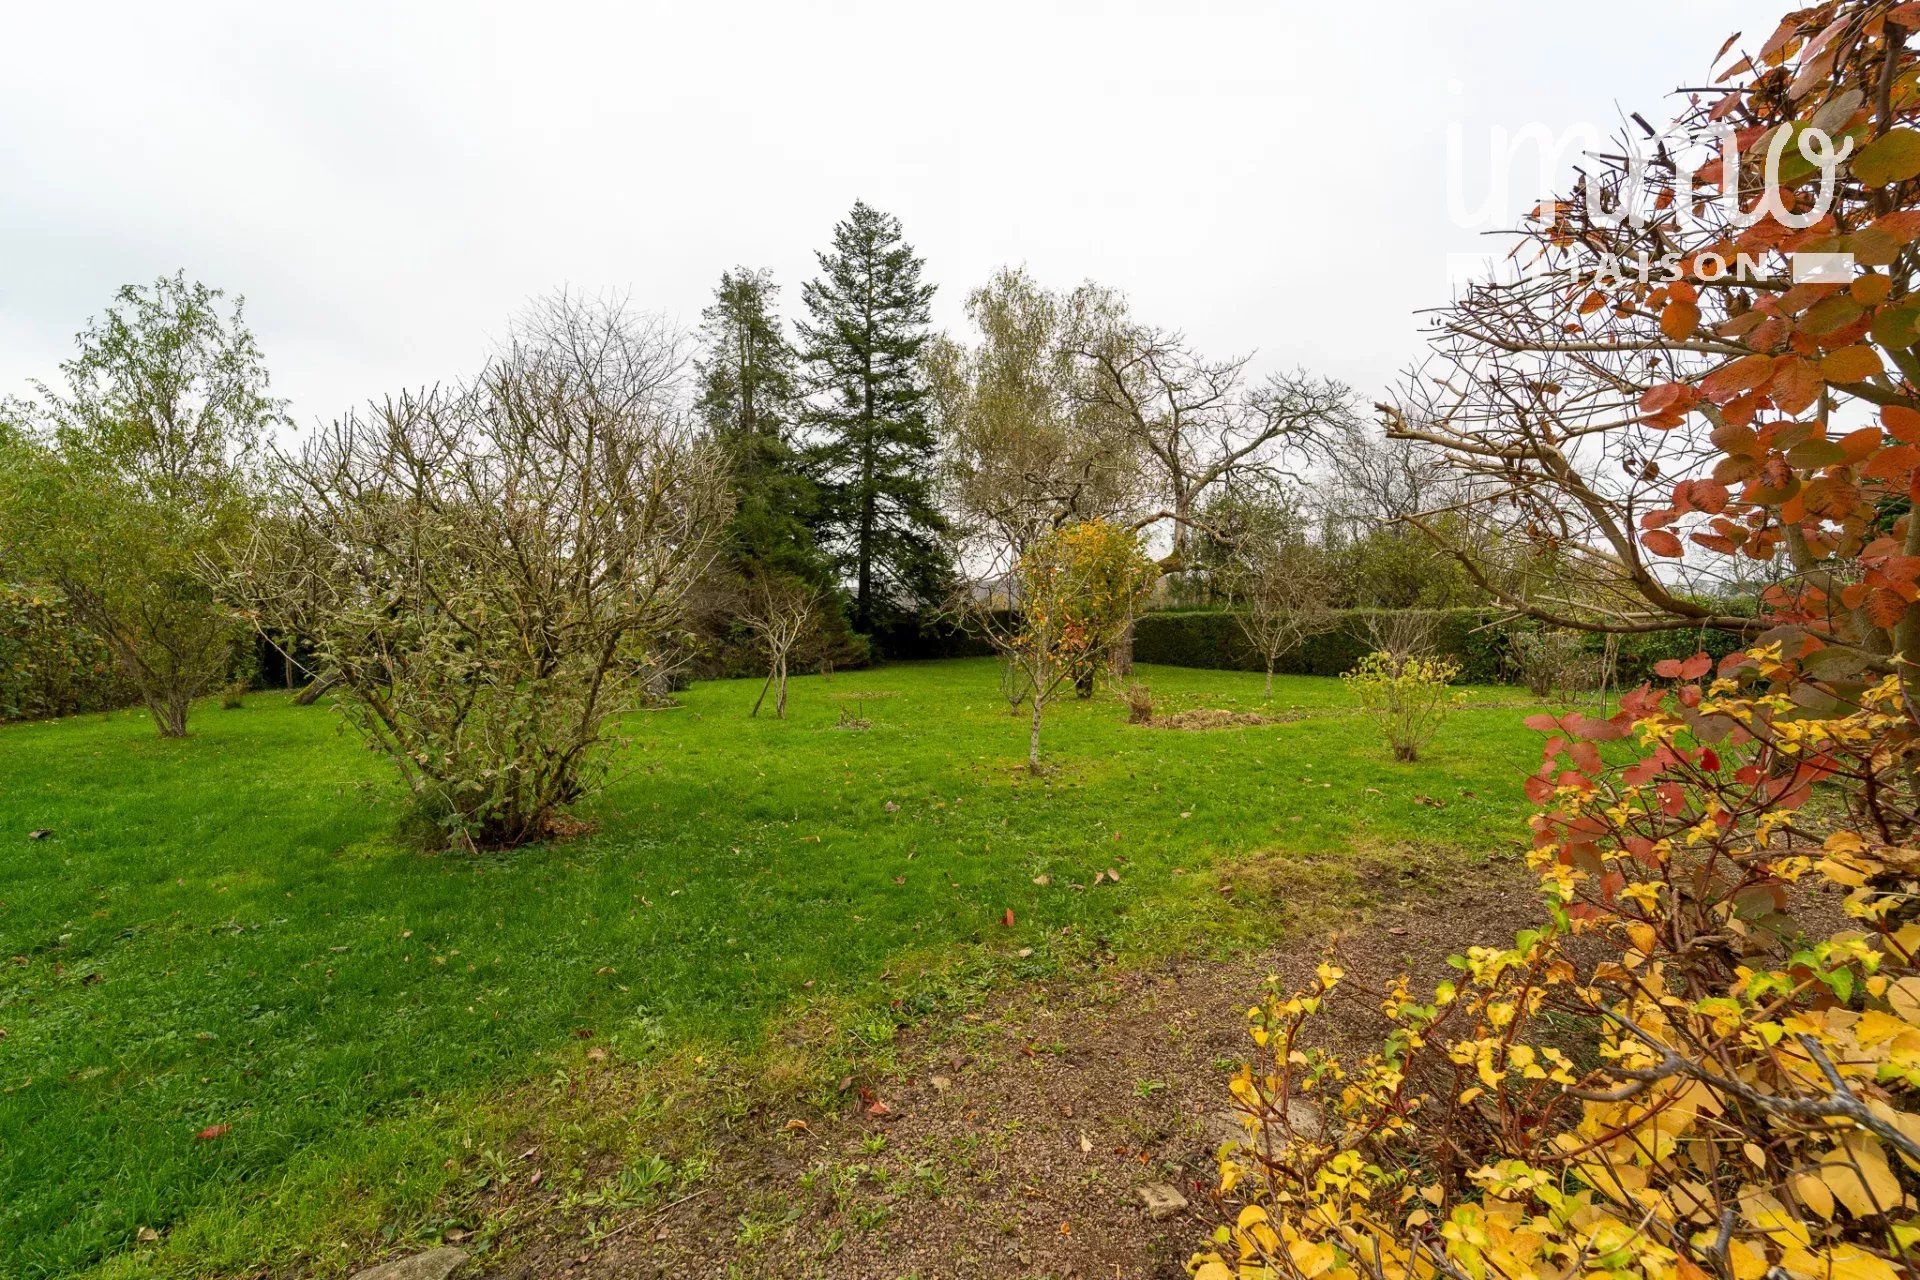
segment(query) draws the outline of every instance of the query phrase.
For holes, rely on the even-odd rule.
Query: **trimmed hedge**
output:
[[[1247,641],[1235,614],[1227,609],[1162,610],[1142,615],[1135,624],[1133,656],[1137,662],[1215,669],[1261,671],[1265,662]],[[1460,667],[1460,683],[1485,684],[1509,682],[1515,678],[1510,637],[1514,630],[1534,629],[1536,623],[1501,620],[1498,612],[1471,608],[1410,611],[1432,620],[1434,648]],[[1309,639],[1282,659],[1276,669],[1281,674],[1335,676],[1351,669],[1370,649],[1367,621],[1387,611],[1347,610],[1332,631]],[[1618,640],[1617,681],[1630,686],[1652,677],[1653,664],[1664,658],[1688,656],[1704,646],[1716,659],[1740,646],[1740,638],[1725,632],[1684,630],[1620,636]],[[1590,634],[1584,638],[1589,652],[1604,652],[1606,636]]]

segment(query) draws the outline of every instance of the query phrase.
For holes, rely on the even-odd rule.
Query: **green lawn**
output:
[[[356,1260],[368,1231],[433,1201],[489,1092],[542,1075],[589,1037],[635,1063],[692,1043],[744,1054],[776,1016],[811,1003],[842,1010],[882,1006],[899,966],[1051,949],[1094,936],[1124,947],[1172,941],[1223,911],[1208,868],[1261,850],[1324,857],[1411,841],[1483,853],[1523,836],[1519,782],[1539,750],[1515,692],[1478,689],[1419,765],[1393,764],[1338,680],[1281,679],[1275,703],[1320,713],[1288,723],[1200,733],[1129,727],[1115,698],[1059,704],[1043,743],[1059,772],[1039,783],[1022,776],[1026,722],[1009,717],[992,662],[968,660],[795,680],[789,721],[747,720],[755,681],[698,685],[679,708],[635,717],[588,837],[502,856],[425,855],[396,844],[397,784],[330,710],[260,694],[243,710],[198,709],[188,741],[162,742],[135,712],[0,729],[0,1276],[219,1274],[259,1264],[336,1267]],[[1255,707],[1257,675],[1143,668],[1166,707]],[[835,726],[847,709],[873,721],[865,732]],[[1108,866],[1122,882],[1076,892]]]

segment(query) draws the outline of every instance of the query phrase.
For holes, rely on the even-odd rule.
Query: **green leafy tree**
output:
[[[940,540],[945,525],[934,501],[936,439],[928,414],[930,394],[919,363],[929,336],[929,305],[935,286],[920,282],[923,263],[903,239],[898,219],[857,202],[847,219],[835,226],[831,249],[818,255],[822,275],[804,287],[803,297],[810,319],[798,325],[811,397],[803,420],[813,435],[811,458],[823,498],[817,528],[840,573],[854,585],[854,625],[866,631],[878,617],[914,608],[942,596],[948,568]]]
[[[37,400],[7,404],[9,464],[0,468],[0,558],[24,581],[46,584],[63,594],[73,617],[105,645],[150,710],[162,737],[184,736],[191,700],[224,681],[239,626],[214,596],[211,573],[252,527],[257,508],[256,455],[263,434],[283,416],[239,299],[223,307],[223,293],[177,275],[120,290],[113,305],[77,337],[78,354],[62,365],[63,390],[36,383]]]
[[[1138,530],[1102,518],[1052,529],[1027,548],[1016,563],[1011,582],[1017,600],[1015,619],[1005,619],[992,610],[980,610],[976,624],[1022,676],[1030,708],[1028,766],[1030,773],[1041,774],[1040,735],[1046,705],[1063,686],[1077,677],[1097,655],[1107,652],[1128,627],[1144,595],[1160,575],[1159,567],[1141,551]]]

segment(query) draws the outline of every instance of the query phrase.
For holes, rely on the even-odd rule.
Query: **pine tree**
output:
[[[816,544],[811,526],[818,513],[819,493],[802,469],[790,439],[798,401],[793,352],[785,337],[775,308],[777,289],[769,272],[742,267],[723,273],[712,304],[702,312],[703,358],[695,362],[701,383],[697,409],[707,429],[730,450],[737,507],[728,529],[726,553],[734,568],[746,578],[773,572],[824,585],[832,570]]]
[[[854,626],[866,632],[876,621],[936,599],[945,586],[947,567],[939,536],[945,526],[933,500],[935,434],[926,414],[930,393],[919,368],[919,353],[929,338],[929,305],[935,286],[920,283],[923,263],[902,238],[900,220],[860,203],[835,227],[831,249],[818,255],[822,275],[802,290],[810,321],[799,323],[810,398],[803,420],[812,435],[810,454],[821,491],[820,540],[854,590]]]

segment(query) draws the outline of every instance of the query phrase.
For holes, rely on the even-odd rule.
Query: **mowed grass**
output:
[[[1101,939],[1120,949],[1177,945],[1224,912],[1211,869],[1261,851],[1328,857],[1418,843],[1481,857],[1522,837],[1520,777],[1538,758],[1522,694],[1476,689],[1418,765],[1395,764],[1338,680],[1281,679],[1273,709],[1303,708],[1308,718],[1252,728],[1183,732],[1130,726],[1113,696],[1056,704],[1043,743],[1058,771],[1038,782],[1022,774],[1026,721],[1009,716],[993,662],[961,660],[795,680],[789,720],[747,719],[756,681],[699,684],[676,709],[634,716],[587,836],[501,855],[424,854],[395,840],[401,800],[390,768],[320,708],[259,694],[243,710],[197,709],[188,741],[164,742],[133,712],[0,730],[0,1276],[219,1274],[261,1265],[346,1266],[382,1221],[432,1201],[462,1140],[462,1119],[501,1089],[536,1077],[588,1037],[636,1060],[693,1044],[742,1053],[795,1006],[880,1007],[895,988],[890,967]],[[1258,676],[1143,667],[1164,707],[1259,707]],[[1111,866],[1121,882],[1078,890]]]

